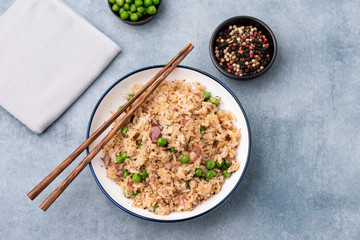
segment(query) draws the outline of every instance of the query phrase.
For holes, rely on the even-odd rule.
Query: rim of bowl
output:
[[[129,210],[125,208],[114,200],[106,191],[102,186],[96,175],[91,162],[89,163],[89,167],[92,174],[98,186],[107,198],[114,204],[119,208],[129,214],[139,218],[145,220],[156,222],[179,222],[186,221],[200,217],[205,215],[211,212],[224,203],[235,191],[238,187],[244,176],[248,166],[250,160],[251,148],[251,132],[249,122],[247,116],[243,107],[238,99],[234,93],[223,83],[218,79],[211,75],[201,70],[191,67],[179,65],[176,67],[192,70],[200,73],[205,75],[209,77],[224,87],[235,100],[239,106],[241,110],[245,120],[247,127],[249,143],[248,152],[244,170],[241,175],[238,181],[234,187],[227,196],[226,196],[217,204],[211,208],[197,215],[191,217],[171,220],[156,219],[142,216]],[[161,68],[166,65],[155,65],[138,69],[129,73],[122,77],[111,85],[103,94],[99,99],[95,106],[93,110],[88,124],[86,137],[89,138],[93,119],[96,112],[100,104],[106,95],[119,83],[123,80],[132,75],[145,70],[156,68]],[[89,155],[89,146],[86,150],[86,154]]]
[[[230,78],[232,78],[238,80],[248,80],[256,78],[262,75],[270,69],[274,62],[276,58],[278,49],[277,47],[277,43],[276,38],[273,32],[268,25],[261,20],[257,18],[249,16],[234,16],[220,23],[214,31],[210,39],[209,48],[210,57],[212,61],[215,66],[221,73]],[[273,44],[274,52],[270,62],[263,71],[254,75],[248,76],[237,76],[230,73],[221,68],[216,60],[214,52],[213,47],[215,40],[216,37],[222,28],[229,24],[231,22],[235,20],[239,20],[240,19],[246,19],[251,20],[256,22],[260,25],[270,33],[270,36],[273,41]]]
[[[156,8],[156,13],[145,18],[143,20],[134,22],[130,20],[125,20],[120,17],[120,15],[112,10],[112,6],[110,2],[107,0],[108,4],[110,10],[113,14],[114,15],[123,22],[124,22],[130,25],[141,25],[146,23],[150,21],[157,15],[160,8],[162,4],[162,0],[159,1],[159,3]]]

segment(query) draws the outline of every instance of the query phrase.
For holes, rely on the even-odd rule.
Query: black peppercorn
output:
[[[237,76],[244,76],[253,75],[264,70],[268,63],[270,58],[269,45],[268,39],[266,37],[263,33],[252,26],[234,26],[232,25],[222,31],[220,31],[216,39],[215,46],[215,54],[220,66],[226,71]]]

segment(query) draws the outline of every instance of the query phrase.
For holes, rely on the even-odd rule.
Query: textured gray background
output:
[[[359,48],[360,5],[359,1],[238,1],[165,1],[157,17],[146,25],[136,27],[123,24],[110,13],[105,1],[75,0],[64,0],[72,7],[124,49],[106,70],[72,106],[42,136],[35,135],[0,107],[0,239],[231,239],[360,239],[360,167],[359,163],[360,153],[360,121]],[[47,212],[43,213],[38,206],[60,181],[56,181],[33,203],[26,196],[27,192],[43,178],[85,139],[86,129],[91,112],[99,97],[114,81],[129,72],[146,66],[165,63],[189,41],[196,47],[182,64],[204,70],[220,79],[234,91],[244,106],[251,124],[253,145],[251,160],[244,178],[238,189],[226,203],[210,214],[189,222],[170,224],[153,223],[136,218],[120,210],[105,197],[96,184],[87,167]],[[270,26],[277,37],[279,48],[278,58],[271,70],[259,79],[245,82],[238,82],[222,76],[211,63],[208,52],[208,42],[212,32],[221,21],[236,15],[249,15],[260,18]],[[4,13],[14,0],[0,0],[0,14]]]

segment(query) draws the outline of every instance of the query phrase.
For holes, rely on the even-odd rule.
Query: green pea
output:
[[[141,180],[141,176],[137,173],[136,173],[132,176],[132,180],[136,183],[140,182]]]
[[[210,100],[212,104],[216,105],[217,107],[219,104],[219,102],[217,98],[213,97],[214,98],[210,98],[212,99]]]
[[[144,0],[144,3],[145,7],[148,7],[152,5],[153,3],[153,1],[151,0]]]
[[[139,16],[137,17],[140,18],[142,17],[142,13],[138,12],[135,13]]]
[[[206,130],[206,128],[202,126],[200,126],[200,132],[202,132]]]
[[[144,170],[139,174],[141,177],[141,179],[146,179],[148,175],[147,171],[145,170]]]
[[[135,191],[137,192],[133,192],[133,195],[136,196],[138,195],[139,191]]]
[[[120,164],[124,162],[124,160],[121,155],[117,155],[116,158],[117,163]]]
[[[112,10],[116,12],[118,12],[120,8],[120,6],[119,5],[115,3],[112,7]]]
[[[158,138],[157,143],[159,146],[165,146],[167,144],[167,140],[164,138]]]
[[[205,177],[200,177],[200,181],[204,181],[205,179]]]
[[[153,210],[155,213],[156,210],[159,206],[156,204],[153,206]]]
[[[215,167],[215,162],[210,160],[206,162],[206,165],[207,169],[211,170],[212,169]]]
[[[126,20],[129,16],[128,12],[125,10],[120,14],[121,19]]]
[[[127,127],[123,127],[121,130],[122,135],[125,136],[128,131],[128,128]]]
[[[124,7],[124,8],[126,11],[130,9],[130,4],[126,2],[123,7]]]
[[[231,175],[232,174],[226,171],[228,170],[223,170],[223,172],[222,173],[225,178],[229,178]]]
[[[109,0],[110,3],[113,4],[117,1],[115,0]]]
[[[233,164],[229,162],[227,162],[229,161],[225,159],[224,163],[225,161],[224,165],[227,167],[225,168],[228,168]]]
[[[179,152],[174,148],[172,148],[171,147],[170,152],[175,153]]]
[[[221,164],[217,159],[216,161],[216,166],[220,168],[223,167],[224,163],[225,163],[223,159],[221,162]]]
[[[135,0],[135,2],[134,2],[136,7],[142,6],[143,5],[143,1],[141,0]]]
[[[219,114],[218,113],[218,111],[215,111],[215,115]]]
[[[191,181],[189,180],[186,181],[186,186],[189,187],[190,187],[189,182]]]
[[[196,168],[195,173],[195,174],[197,177],[201,177],[203,173],[203,172],[200,168]]]
[[[128,12],[129,16],[130,17],[132,13],[129,9],[127,12]]]
[[[147,15],[147,8],[144,8],[143,15]],[[145,90],[145,92],[146,92],[146,91]]]
[[[116,0],[116,2],[119,6],[123,6],[125,2],[124,0]]]
[[[156,7],[152,5],[147,8],[147,13],[150,15],[152,15],[156,14]]]
[[[190,159],[188,156],[184,155],[183,157],[182,155],[181,162],[184,164],[189,163]]]
[[[137,12],[142,13],[145,11],[145,8],[141,6],[142,7],[138,7],[137,10]]]
[[[210,99],[211,95],[209,92],[204,91],[203,93],[204,97],[205,102],[206,101]]]
[[[127,152],[125,152],[121,155],[124,160],[130,157],[127,156]]]
[[[210,179],[216,176],[216,172],[214,170],[210,170],[205,173],[205,177],[206,179]]]
[[[131,4],[130,9],[131,12],[136,12],[137,8],[135,5],[136,4]],[[130,15],[130,17],[131,17],[131,16]]]
[[[125,189],[127,188],[123,188],[123,193],[126,198],[126,196],[127,190]]]
[[[160,2],[160,0],[153,0],[153,4],[158,5]]]
[[[130,4],[131,2],[132,4],[133,0],[125,0],[125,2]]]
[[[135,94],[128,94],[127,100],[129,101],[134,95]],[[132,11],[131,9],[130,11]]]
[[[128,170],[124,169],[122,169],[123,173],[124,173],[123,176],[125,179],[129,174]]]
[[[136,148],[139,149],[142,147],[142,144],[141,144]]]

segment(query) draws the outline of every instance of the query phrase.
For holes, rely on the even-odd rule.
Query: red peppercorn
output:
[[[243,33],[240,34],[240,30],[236,28],[232,29],[227,29],[221,32],[216,40],[216,47],[215,51],[219,65],[227,72],[236,76],[245,76],[254,75],[262,72],[263,69],[267,66],[271,59],[269,40],[262,31],[251,29],[254,27],[249,25],[242,28]],[[228,43],[224,41],[232,40],[234,42]],[[236,70],[241,66],[241,72]],[[245,61],[248,64],[244,66]],[[230,31],[233,35],[229,35]]]

